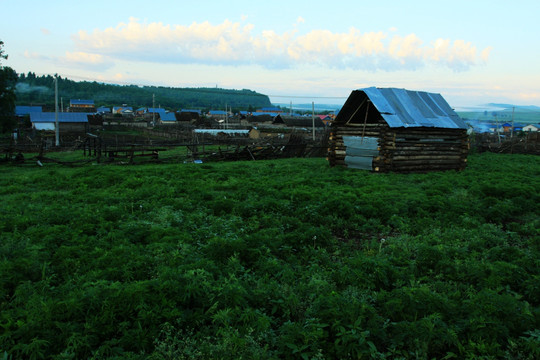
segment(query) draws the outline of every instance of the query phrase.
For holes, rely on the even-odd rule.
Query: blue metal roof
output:
[[[73,105],[94,105],[94,100],[88,100],[74,99],[70,99],[70,104]]]
[[[88,121],[87,113],[76,113],[58,112],[58,122],[76,122],[83,123]],[[43,112],[39,113],[30,113],[30,119],[32,123],[43,123],[54,122],[56,121],[54,112]]]
[[[15,114],[18,115],[27,115],[31,113],[38,112],[42,112],[42,107],[40,106],[16,106],[15,110]]]
[[[150,113],[157,113],[161,114],[166,112],[166,110],[162,108],[148,108],[147,112]]]
[[[221,110],[210,110],[209,113],[211,115],[226,115],[227,113],[225,111]]]
[[[176,118],[174,112],[170,112],[168,113],[160,113],[160,117],[161,121],[176,121]]]
[[[354,116],[361,105],[368,99],[377,110],[385,121],[391,128],[402,127],[428,127],[462,129],[467,129],[467,125],[448,104],[440,94],[393,88],[381,88],[371,87],[354,91],[349,97],[336,118],[336,122],[342,121],[349,116]]]
[[[270,112],[254,112],[253,111],[252,116],[256,117],[259,116],[268,115],[273,117],[276,116],[276,113]]]

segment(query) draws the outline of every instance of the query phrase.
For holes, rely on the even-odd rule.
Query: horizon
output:
[[[368,87],[393,87],[440,93],[454,109],[498,103],[540,106],[540,64],[536,61],[540,51],[534,46],[540,26],[535,18],[540,11],[540,4],[532,0],[522,1],[509,7],[501,1],[456,1],[451,4],[436,4],[426,0],[408,2],[388,1],[383,4],[365,4],[338,0],[330,7],[321,1],[295,2],[276,1],[271,4],[256,4],[242,0],[225,3],[210,1],[198,4],[157,0],[150,4],[124,1],[108,2],[97,0],[81,11],[65,1],[39,2],[6,2],[2,4],[6,17],[0,25],[1,39],[9,58],[0,65],[12,67],[17,73],[56,74],[77,81],[94,81],[117,84],[180,87],[218,87],[226,89],[249,89],[269,96],[271,103],[294,103],[302,99],[324,103],[343,103],[353,90]]]

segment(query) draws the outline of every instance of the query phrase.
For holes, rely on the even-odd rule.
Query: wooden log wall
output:
[[[343,136],[376,137],[378,141],[378,147],[379,155],[373,158],[373,171],[380,172],[420,172],[444,170],[462,170],[466,167],[469,148],[469,143],[466,130],[460,129],[428,128],[390,128],[385,122],[376,124],[356,124],[352,126],[334,126],[331,132],[328,159],[331,166],[348,166],[345,162],[346,150],[343,140]]]

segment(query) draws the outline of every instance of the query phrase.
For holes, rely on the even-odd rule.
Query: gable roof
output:
[[[172,122],[176,121],[175,113],[174,112],[170,112],[168,113],[160,113],[160,117],[161,121],[167,121]]]
[[[379,88],[372,87],[353,91],[336,117],[336,123],[345,123],[355,116],[359,109],[364,106],[369,112],[371,108],[366,105],[369,101],[377,110],[389,127],[393,128],[400,127],[429,127],[459,129],[467,129],[466,124],[448,104],[440,94],[393,88]]]
[[[276,124],[284,123],[287,127],[303,127],[310,128],[314,126],[317,127],[323,127],[325,126],[322,120],[316,115],[313,120],[312,117],[293,117],[289,116],[277,115],[274,119],[273,123]]]

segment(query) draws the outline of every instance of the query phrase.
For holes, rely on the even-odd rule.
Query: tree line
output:
[[[94,100],[96,106],[119,106],[126,104],[135,108],[142,107],[160,107],[171,110],[177,110],[181,108],[200,109],[224,109],[226,105],[234,110],[250,110],[271,105],[269,96],[246,89],[239,90],[218,88],[181,88],[157,86],[119,85],[101,83],[94,81],[84,81],[78,82],[58,76],[58,87],[59,97],[66,99],[83,99]],[[38,104],[48,106],[54,106],[54,77],[50,75],[37,76],[32,71],[25,74],[18,74],[16,90],[16,103],[21,105]]]

